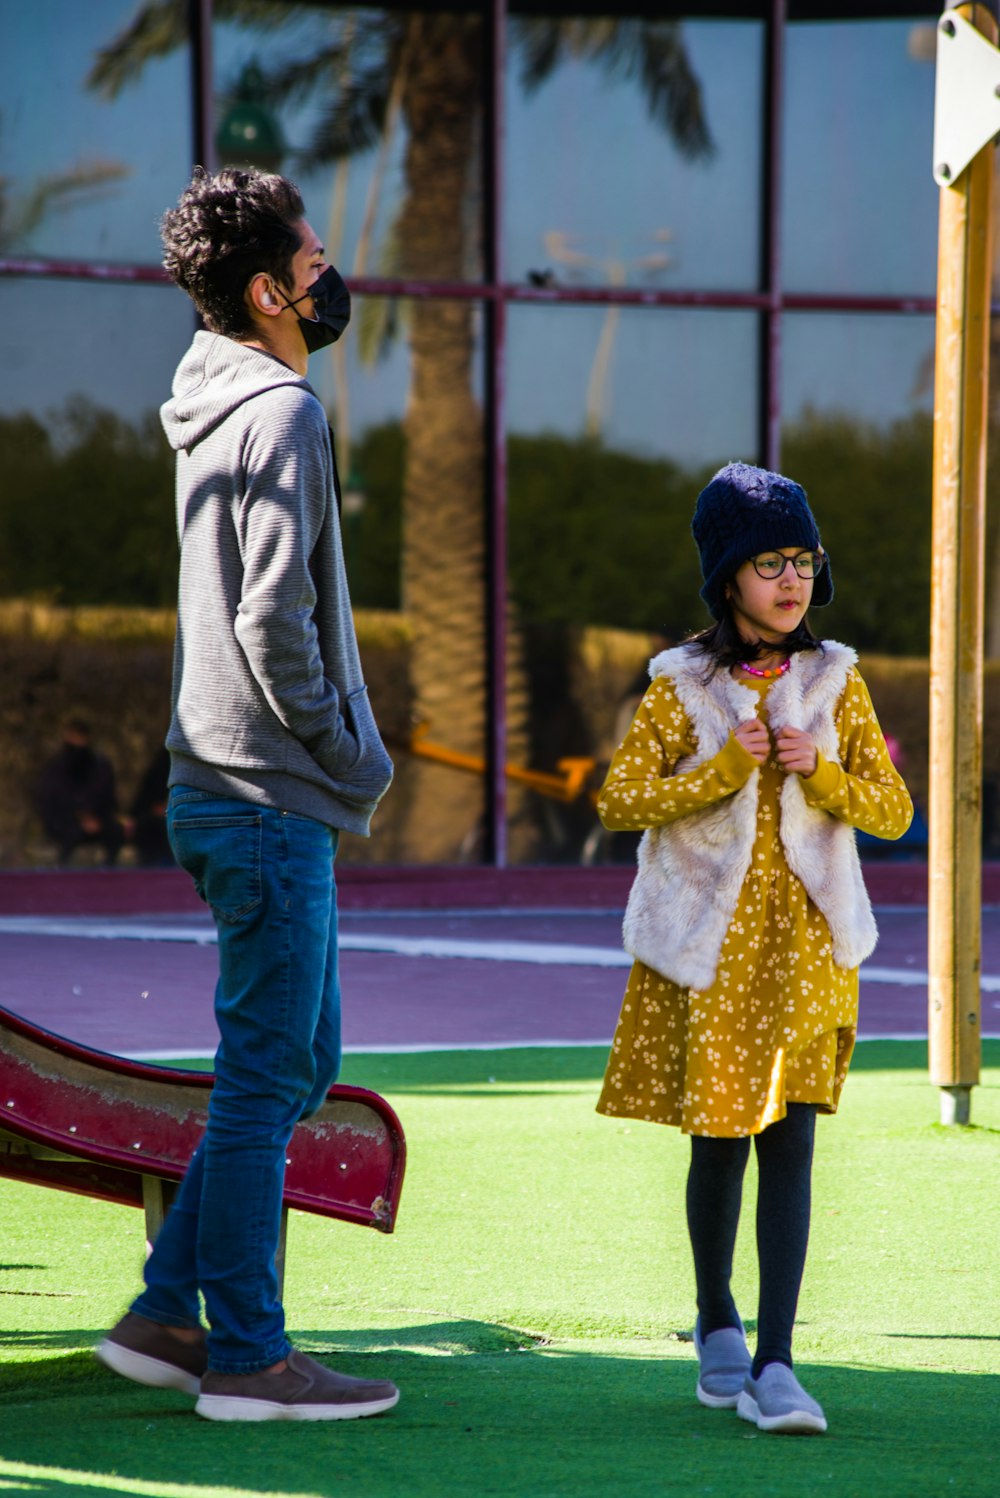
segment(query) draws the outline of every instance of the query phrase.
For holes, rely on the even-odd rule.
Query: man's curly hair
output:
[[[176,207],[163,214],[160,233],[164,248],[163,264],[173,279],[191,297],[209,330],[237,339],[253,332],[253,324],[243,297],[252,276],[264,271],[285,287],[291,287],[291,260],[302,244],[297,224],[304,216],[304,205],[298,188],[286,178],[252,169],[228,167],[212,175],[199,166]]]

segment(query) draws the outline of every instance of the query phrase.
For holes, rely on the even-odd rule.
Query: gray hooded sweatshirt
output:
[[[172,757],[170,784],[183,784],[308,816],[337,828],[367,835],[372,814],[391,781],[392,767],[371,713],[357,648],[344,565],[329,431],[323,409],[307,381],[275,357],[223,336],[198,331],[173,380],[173,398],[161,408],[162,425],[177,456],[177,512],[180,572],[171,721],[166,741]]]

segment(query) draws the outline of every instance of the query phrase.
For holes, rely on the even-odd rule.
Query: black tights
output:
[[[767,1362],[780,1362],[792,1367],[792,1331],[809,1235],[811,1196],[811,1176],[816,1110],[813,1104],[788,1104],[786,1117],[755,1136],[758,1167],[757,1243],[759,1266],[759,1301],[754,1378]],[[692,1152],[686,1192],[687,1218],[694,1259],[701,1338],[720,1328],[737,1325],[739,1317],[730,1291],[733,1254],[740,1212],[743,1178],[749,1154],[749,1138],[691,1137]]]

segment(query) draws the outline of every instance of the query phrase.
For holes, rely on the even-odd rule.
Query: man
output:
[[[44,766],[35,789],[35,803],[47,837],[57,847],[59,864],[68,864],[77,846],[94,845],[104,848],[106,866],[114,866],[124,841],[125,832],[118,815],[115,775],[111,761],[92,747],[89,725],[82,718],[72,717],[63,724],[62,747]]]
[[[179,366],[162,419],[176,457],[180,576],[173,696],[168,832],[175,855],[213,910],[218,930],[220,975],[215,997],[220,1039],[206,1130],[147,1264],[145,1290],[96,1351],[105,1364],[136,1381],[198,1393],[197,1413],[221,1420],[352,1418],[388,1410],[399,1400],[393,1384],[340,1376],[289,1346],[275,1273],[286,1149],[295,1123],[319,1107],[339,1068],[340,1040],[334,859],[340,830],[364,834],[393,771],[367,703],[344,572],[332,448],[324,411],[305,378],[308,354],[336,340],[349,319],[349,294],[308,223],[297,188],[279,176],[228,168],[213,177],[200,170],[162,225],[166,268],[193,300],[205,325]],[[207,1338],[200,1321],[199,1290],[210,1322]]]

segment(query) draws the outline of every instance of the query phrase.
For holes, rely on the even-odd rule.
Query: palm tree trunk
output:
[[[412,685],[418,718],[429,723],[429,738],[449,748],[485,758],[487,712],[484,463],[483,417],[473,394],[475,304],[464,300],[414,301],[410,319],[411,383],[405,423],[407,446],[403,501],[403,606],[412,624]],[[408,130],[405,168],[407,195],[399,226],[404,273],[415,278],[457,281],[469,276],[468,236],[478,232],[478,214],[469,210],[470,184],[478,143],[482,34],[479,21],[415,15],[408,41],[408,68],[403,104]],[[484,778],[414,759],[406,768],[398,791],[407,797],[403,857],[417,861],[453,861],[477,857],[481,850],[487,787]],[[509,744],[514,756],[525,753],[524,686],[515,644],[509,660],[514,716]]]

